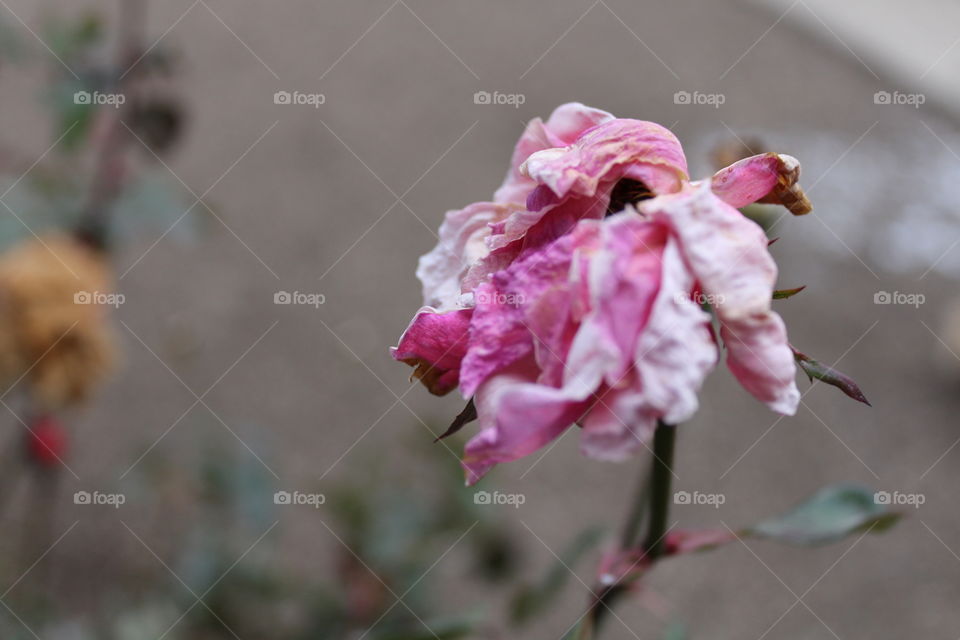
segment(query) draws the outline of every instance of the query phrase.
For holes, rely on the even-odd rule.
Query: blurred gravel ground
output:
[[[958,220],[954,190],[960,168],[956,123],[931,110],[873,104],[880,83],[858,61],[768,13],[733,2],[520,1],[232,3],[225,0],[170,0],[152,5],[149,32],[182,50],[191,131],[170,167],[199,193],[206,191],[226,224],[208,220],[213,238],[195,245],[146,238],[117,257],[127,301],[117,314],[127,363],[97,403],[75,417],[79,434],[74,458],[80,486],[127,486],[118,476],[195,401],[186,384],[210,406],[195,406],[146,457],[190,460],[200,438],[234,439],[215,414],[278,476],[277,487],[315,486],[365,474],[372,457],[401,485],[419,472],[405,463],[404,444],[441,427],[461,406],[455,397],[439,400],[407,384],[408,369],[390,361],[387,351],[420,303],[415,258],[430,248],[444,211],[488,197],[499,183],[522,123],[570,99],[671,126],[686,146],[694,175],[706,175],[709,147],[730,136],[759,136],[769,148],[798,156],[816,213],[777,225],[782,286],[810,285],[799,297],[778,303],[798,347],[858,379],[875,408],[861,407],[821,384],[810,390],[797,417],[778,419],[756,404],[721,370],[710,380],[700,413],[680,434],[677,489],[725,493],[726,505],[676,508],[680,524],[747,524],[786,507],[829,482],[858,482],[891,491],[923,492],[927,502],[890,533],[809,551],[756,542],[662,564],[649,587],[669,603],[668,619],[684,619],[693,638],[953,638],[960,635],[960,533],[954,488],[959,483],[957,364],[938,340],[943,310],[956,298]],[[571,434],[546,455],[502,467],[483,486],[527,495],[522,509],[496,512],[529,549],[528,570],[535,576],[583,525],[618,525],[637,465],[607,465],[580,458]],[[154,562],[111,514],[94,515],[65,504],[64,522],[82,521],[57,552],[80,569],[73,588],[94,590],[111,571]],[[265,544],[291,569],[321,579],[335,541],[310,515],[287,515]],[[27,150],[43,150],[49,137],[33,101],[35,80],[4,69],[0,141]],[[662,622],[640,607],[623,606],[608,630],[611,638],[656,637]],[[526,637],[554,639],[573,622],[587,594],[574,582],[563,605]],[[180,519],[133,510],[122,517],[161,552]],[[276,290],[324,293],[327,302],[319,309],[271,304]],[[276,90],[324,93],[322,107],[274,105]],[[721,108],[673,104],[676,91],[723,92]],[[876,291],[924,293],[920,308],[874,305]],[[477,90],[524,94],[522,107],[473,104]],[[39,2],[9,0],[10,8],[35,25]],[[474,605],[460,589],[450,589],[450,609]],[[139,338],[170,366],[183,385],[139,342]],[[75,12],[82,3],[50,3],[46,5]]]

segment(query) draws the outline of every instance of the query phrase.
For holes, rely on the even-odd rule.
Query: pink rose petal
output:
[[[442,396],[458,386],[460,364],[466,352],[469,325],[473,310],[469,309],[458,310],[441,313],[430,307],[424,307],[419,310],[400,339],[397,347],[391,349],[391,355],[396,359],[416,367],[413,376],[421,380],[431,393]]]

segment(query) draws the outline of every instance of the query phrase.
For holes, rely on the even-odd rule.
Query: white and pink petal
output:
[[[439,231],[439,241],[435,248],[420,258],[417,273],[423,288],[424,304],[444,311],[461,307],[462,280],[469,267],[486,256],[490,252],[485,241],[490,234],[490,225],[501,221],[508,217],[514,209],[505,205],[488,202],[478,202],[462,209],[447,212]]]
[[[686,160],[679,142],[669,130],[655,123],[626,119],[617,119],[592,128],[567,147],[548,149],[532,154],[521,167],[521,172],[541,185],[528,199],[528,209],[550,205],[550,197],[542,191],[548,187],[556,198],[564,198],[569,196],[594,197],[600,185],[606,183],[610,185],[625,176],[642,182],[656,194],[670,193],[678,190],[687,178]]]
[[[504,182],[495,194],[494,201],[500,203],[512,202],[522,205],[536,185],[534,181],[520,172],[519,167],[531,154],[548,148],[565,146],[571,143],[585,131],[595,126],[614,119],[613,114],[578,103],[567,103],[556,108],[545,123],[539,118],[532,120],[527,126],[516,145],[512,156],[511,167]]]

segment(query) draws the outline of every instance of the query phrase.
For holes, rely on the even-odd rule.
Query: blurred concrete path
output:
[[[401,484],[416,473],[402,451],[411,438],[427,438],[462,407],[462,399],[429,397],[387,353],[420,303],[415,260],[432,246],[444,212],[490,196],[506,170],[512,146],[525,122],[571,99],[672,127],[686,147],[694,177],[709,173],[708,152],[719,139],[759,137],[767,147],[799,157],[816,213],[777,225],[782,286],[810,285],[800,296],[778,303],[798,347],[857,378],[876,407],[861,407],[821,384],[811,388],[797,417],[778,419],[748,397],[722,368],[710,379],[698,417],[680,429],[677,489],[725,493],[723,508],[680,506],[674,514],[683,526],[752,523],[833,482],[857,482],[890,491],[924,492],[927,502],[892,532],[810,551],[757,542],[666,563],[653,575],[651,588],[670,604],[669,618],[686,620],[692,639],[960,637],[960,524],[956,508],[960,471],[956,362],[940,341],[942,313],[957,294],[960,228],[955,192],[960,178],[960,140],[955,123],[930,108],[874,103],[874,93],[890,88],[867,69],[871,47],[883,47],[899,26],[927,43],[920,57],[932,64],[950,45],[950,34],[874,10],[871,28],[886,35],[858,40],[844,27],[882,3],[845,1],[834,9],[806,0],[825,24],[800,29],[771,10],[725,0],[662,2],[627,0],[409,0],[242,3],[220,0],[152,2],[150,33],[182,51],[184,96],[192,111],[189,138],[170,164],[172,171],[213,202],[223,222],[207,219],[213,237],[196,246],[150,237],[118,256],[127,303],[117,312],[127,365],[95,405],[77,417],[76,468],[85,486],[135,487],[137,473],[118,479],[142,454],[188,460],[203,438],[239,439],[278,477],[277,488],[323,485],[365,473],[372,457]],[[526,494],[524,508],[496,513],[526,546],[531,578],[554,560],[549,548],[562,548],[584,524],[618,525],[638,466],[601,464],[580,457],[573,432],[545,455],[498,468],[484,486]],[[4,69],[0,79],[1,142],[40,152],[50,138],[36,107],[37,77]],[[111,514],[86,516],[58,551],[68,558],[96,557],[104,567],[151,562]],[[311,517],[286,516],[269,542],[285,566],[322,581],[333,538]],[[571,624],[588,595],[574,580],[561,607],[524,637],[554,639]],[[622,606],[609,638],[657,637],[663,622],[639,606]],[[272,304],[280,290],[325,294],[322,307]],[[277,91],[324,93],[320,107],[274,104]],[[878,291],[925,294],[921,307],[873,304]],[[170,516],[149,530],[159,550],[185,524]],[[523,95],[520,107],[473,102],[478,90]],[[721,107],[674,102],[681,91],[724,95]],[[39,28],[36,0],[5,0],[28,25]],[[474,606],[466,591],[447,590],[451,610]],[[955,73],[958,46],[928,76]],[[74,590],[100,589],[83,570],[76,572]],[[124,519],[156,523],[132,504]],[[909,4],[939,17],[939,3]],[[184,384],[199,393],[214,384],[201,407]],[[50,3],[72,12],[91,2]],[[833,32],[850,47],[824,47]],[[579,575],[590,583],[594,567],[583,566]]]

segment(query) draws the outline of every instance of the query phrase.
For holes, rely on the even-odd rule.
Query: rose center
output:
[[[607,208],[605,216],[609,216],[621,212],[628,204],[635,204],[644,200],[650,199],[656,196],[642,181],[629,178],[623,178],[616,183],[611,193],[610,203]]]

